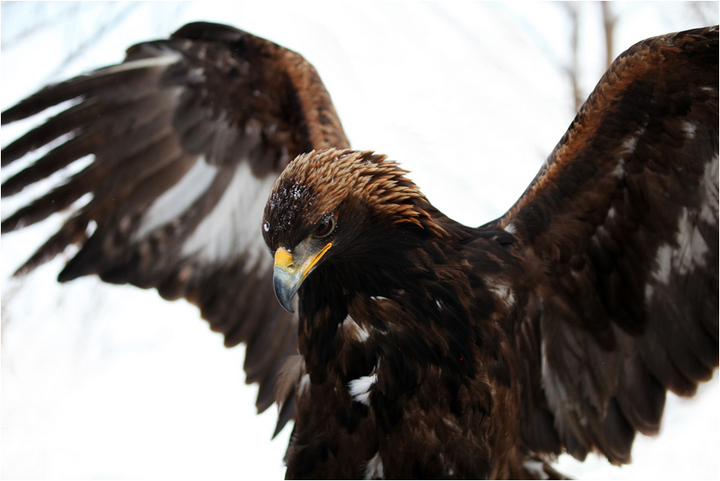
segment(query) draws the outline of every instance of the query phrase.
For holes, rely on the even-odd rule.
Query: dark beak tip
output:
[[[276,297],[280,305],[287,311],[294,314],[294,311],[291,305],[291,301],[299,287],[295,285],[292,278],[287,273],[281,269],[275,268],[273,279],[273,286]]]
[[[281,306],[287,311],[290,313],[294,313],[295,312],[289,303],[287,304],[283,304],[285,303],[280,302]]]

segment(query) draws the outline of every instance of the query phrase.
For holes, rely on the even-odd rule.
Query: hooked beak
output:
[[[309,274],[326,252],[332,247],[332,243],[327,243],[319,252],[309,255],[303,259],[295,259],[293,255],[290,251],[282,247],[278,248],[275,253],[275,258],[273,278],[273,286],[277,299],[283,308],[292,313],[291,301]]]

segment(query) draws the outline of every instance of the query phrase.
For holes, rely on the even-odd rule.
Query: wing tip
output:
[[[204,21],[198,21],[189,23],[181,27],[171,35],[171,39],[183,38],[181,39],[198,40],[233,41],[236,41],[246,34],[244,31],[228,25]]]

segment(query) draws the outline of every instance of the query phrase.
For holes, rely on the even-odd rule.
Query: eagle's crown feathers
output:
[[[416,184],[405,176],[409,173],[387,157],[370,151],[327,149],[303,154],[291,162],[276,182],[266,209],[266,221],[273,214],[281,217],[274,220],[278,228],[288,228],[301,219],[310,227],[322,221],[324,217],[335,212],[343,201],[352,198],[371,209],[375,217],[392,224],[409,223],[429,230],[440,237],[446,233],[434,220],[426,209],[429,203]],[[284,208],[278,209],[281,204]]]

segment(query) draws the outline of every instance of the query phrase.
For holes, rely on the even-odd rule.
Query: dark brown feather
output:
[[[288,477],[561,477],[548,464],[564,451],[580,459],[595,450],[614,463],[628,463],[635,433],[655,434],[659,429],[667,389],[688,397],[718,365],[718,98],[717,27],[652,38],[631,48],[613,63],[532,184],[505,216],[478,229],[459,225],[434,208],[398,165],[372,152],[351,152],[335,110],[317,73],[300,55],[231,27],[197,22],[181,28],[170,39],[131,46],[124,63],[49,87],[2,113],[3,125],[71,100],[67,109],[3,149],[3,166],[39,148],[53,148],[3,184],[3,195],[12,195],[91,154],[94,158],[78,174],[2,221],[3,233],[37,222],[92,195],[19,271],[26,272],[74,244],[81,248],[60,274],[60,281],[97,273],[104,281],[156,288],[165,299],[185,298],[198,305],[213,330],[224,333],[226,346],[247,343],[245,367],[248,382],[260,383],[257,405],[263,411],[276,399],[280,407],[278,429],[295,416],[297,420],[287,455]],[[264,239],[273,252],[282,247],[295,254],[328,217],[336,227],[322,240],[333,244],[299,290],[298,317],[285,312],[273,300],[272,268],[259,239],[261,206],[280,172],[265,211]]]
[[[304,255],[328,244],[299,291],[301,366],[293,374],[298,412],[287,460],[289,478],[348,477],[520,477],[548,475],[547,463],[564,451],[580,459],[595,450],[616,464],[629,462],[635,432],[657,433],[668,389],[686,397],[711,376],[718,363],[717,294],[718,31],[716,27],[653,38],[632,47],[612,64],[526,193],[504,217],[476,230],[464,227],[438,213],[396,164],[370,152],[320,151],[296,158],[281,175],[265,211],[265,241],[271,249]],[[311,234],[320,221],[332,217],[338,226],[321,240]]]
[[[239,30],[218,24],[194,23],[179,29],[170,39],[143,43],[129,48],[124,62],[43,89],[2,113],[3,124],[25,118],[69,100],[70,106],[3,149],[3,166],[47,145],[62,142],[2,184],[2,196],[12,195],[91,154],[92,161],[64,183],[4,219],[1,231],[9,232],[41,220],[71,206],[88,192],[91,196],[18,272],[26,273],[76,243],[80,248],[58,277],[62,282],[93,273],[110,282],[157,288],[164,298],[185,298],[198,305],[213,329],[224,334],[226,346],[248,343],[245,365],[248,382],[259,382],[258,409],[265,410],[274,400],[275,379],[287,355],[295,353],[296,320],[275,304],[270,281],[271,271],[259,233],[261,207],[276,176],[294,156],[311,149],[348,145],[335,110],[314,68],[298,54]],[[203,220],[217,212],[226,217],[218,221],[228,230],[209,234]],[[191,193],[162,199],[179,186],[196,191],[194,198],[184,201]],[[226,196],[245,195],[237,204]]]
[[[667,388],[680,395],[693,395],[698,382],[708,380],[718,362],[717,305],[717,209],[718,81],[717,28],[668,35],[641,42],[619,57],[605,75],[529,189],[498,224],[516,235],[537,265],[531,294],[543,308],[533,320],[543,332],[544,364],[535,364],[527,376],[544,379],[545,394],[533,390],[535,402],[543,406],[547,397],[565,445],[580,443],[573,454],[582,458],[588,451],[599,450],[614,462],[629,462],[634,431],[657,433]]]

